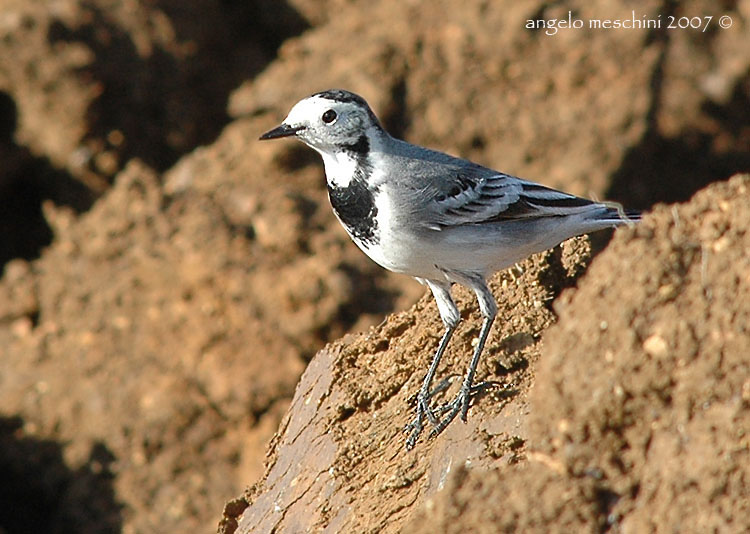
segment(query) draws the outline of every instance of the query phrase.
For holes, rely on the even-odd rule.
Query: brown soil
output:
[[[528,532],[742,532],[750,523],[748,318],[748,179],[708,186],[685,205],[659,207],[635,230],[623,230],[592,263],[588,239],[574,240],[495,276],[491,284],[501,309],[478,374],[499,384],[475,400],[467,424],[457,423],[406,453],[400,430],[442,329],[434,302],[416,282],[380,271],[350,243],[328,207],[320,162],[313,152],[291,142],[256,143],[257,135],[277,123],[298,99],[321,88],[344,87],[365,95],[393,134],[582,195],[613,198],[633,207],[688,200],[699,189],[750,167],[750,14],[744,2],[644,2],[638,6],[646,16],[732,16],[728,30],[561,30],[554,36],[523,28],[528,18],[626,18],[633,8],[628,2],[498,3],[311,1],[210,2],[79,0],[1,0],[0,38],[0,231],[0,397],[0,532],[155,532],[209,531],[282,532]],[[480,321],[472,295],[456,288],[463,321],[439,371],[441,377],[461,375]]]

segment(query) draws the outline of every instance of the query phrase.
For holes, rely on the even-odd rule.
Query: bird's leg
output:
[[[417,414],[424,413],[433,425],[437,425],[438,421],[429,406],[429,400],[432,396],[446,387],[441,385],[433,391],[430,391],[430,386],[435,375],[440,361],[443,354],[456,327],[448,326],[442,337],[432,362],[424,379],[417,397]]]
[[[418,394],[416,400],[416,413],[414,419],[405,426],[404,431],[409,433],[406,443],[407,450],[413,448],[424,427],[426,417],[434,426],[440,423],[433,413],[429,403],[431,397],[438,391],[442,390],[445,386],[438,386],[435,391],[430,391],[430,387],[435,375],[442,356],[459,321],[460,315],[450,294],[450,283],[425,280],[426,284],[430,287],[436,300],[441,317],[446,328]]]
[[[410,435],[407,439],[406,444],[407,449],[412,449],[424,427],[424,421],[425,417],[434,425],[438,425],[439,422],[429,405],[429,400],[436,391],[430,391],[430,386],[438,367],[439,363],[444,352],[455,329],[455,327],[448,326],[445,331],[420,389],[416,397],[416,414],[413,420],[405,426],[405,431],[410,431]]]
[[[436,424],[431,432],[429,437],[434,437],[444,430],[460,412],[461,419],[466,422],[471,396],[476,390],[483,387],[485,383],[474,385],[474,379],[479,360],[482,353],[497,312],[497,307],[493,297],[483,280],[478,283],[474,280],[473,287],[477,296],[484,319],[476,346],[467,372],[458,395],[451,401],[438,409],[442,413],[446,413],[440,421]]]
[[[493,317],[487,317],[484,321],[481,329],[478,343],[473,354],[471,362],[468,370],[458,394],[453,400],[438,409],[439,412],[447,413],[434,427],[429,436],[434,437],[444,430],[460,412],[462,421],[466,421],[470,400],[473,393],[478,389],[485,385],[481,384],[474,385],[473,381],[481,354],[493,322]]]

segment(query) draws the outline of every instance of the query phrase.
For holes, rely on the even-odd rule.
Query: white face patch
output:
[[[317,122],[325,111],[331,108],[331,102],[325,99],[318,97],[310,97],[298,102],[290,111],[283,123],[293,127],[302,126],[311,126]]]

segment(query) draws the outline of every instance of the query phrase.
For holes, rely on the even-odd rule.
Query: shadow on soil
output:
[[[102,443],[93,446],[86,464],[74,470],[65,464],[60,443],[49,440],[41,440],[25,436],[22,419],[18,417],[0,417],[0,483],[0,532],[7,534],[17,534],[33,532],[47,532],[57,534],[92,534],[119,533],[121,529],[121,506],[115,501],[112,485],[113,476],[110,470],[114,457]]]

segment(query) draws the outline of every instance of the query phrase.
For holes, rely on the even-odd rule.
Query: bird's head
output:
[[[348,151],[366,154],[369,149],[369,137],[375,132],[382,132],[382,127],[367,103],[362,97],[344,90],[328,90],[310,96],[298,102],[291,110],[281,125],[263,134],[259,139],[264,140],[293,136],[304,142],[321,153],[331,153],[341,151]]]

